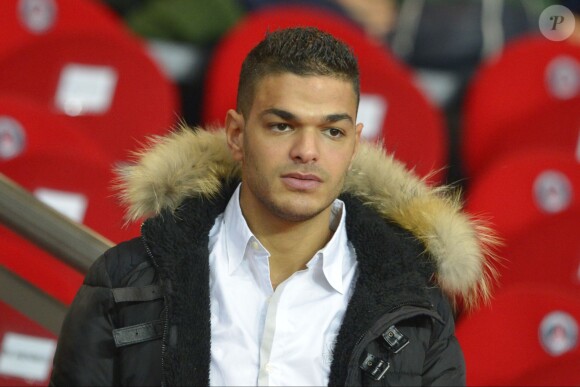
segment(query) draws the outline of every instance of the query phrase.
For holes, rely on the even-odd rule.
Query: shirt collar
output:
[[[225,238],[228,264],[228,274],[232,274],[241,264],[245,255],[246,249],[252,244],[255,251],[260,248],[265,249],[250,230],[242,213],[239,198],[241,183],[235,191],[225,210],[224,215]]]
[[[330,223],[329,227],[335,231],[329,241],[307,264],[308,268],[318,265],[322,260],[322,269],[324,276],[330,285],[339,293],[344,294],[343,274],[354,262],[353,258],[344,263],[344,258],[350,256],[345,224],[346,210],[343,202],[336,198],[332,205]],[[268,252],[250,230],[242,213],[239,198],[241,183],[235,191],[224,212],[224,222],[226,247],[228,263],[228,271],[230,275],[240,266],[248,249],[261,252],[269,256]]]
[[[309,268],[313,265],[320,259],[322,260],[322,270],[325,277],[329,284],[339,293],[344,294],[343,277],[343,273],[349,266],[354,263],[351,259],[349,262],[343,262],[345,258],[349,257],[349,248],[345,225],[346,211],[344,204],[341,200],[335,199],[331,209],[330,228],[334,231],[333,235],[329,241],[315,256],[307,265]]]

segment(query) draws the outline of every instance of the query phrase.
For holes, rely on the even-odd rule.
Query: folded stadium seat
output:
[[[467,385],[473,386],[512,385],[511,382],[527,373],[554,366],[558,359],[580,355],[580,346],[578,342],[578,326],[580,322],[580,299],[556,287],[544,286],[530,282],[516,285],[503,289],[496,294],[490,305],[464,317],[457,325],[456,334],[464,353],[467,370]],[[579,374],[569,373],[561,375],[558,385],[570,385]]]
[[[3,33],[0,42],[0,57],[21,46],[29,43],[42,36],[63,32],[75,33],[86,31],[98,32],[103,35],[135,39],[120,18],[100,1],[95,0],[3,0],[0,3],[0,25]]]
[[[372,40],[349,20],[331,11],[310,6],[278,6],[269,7],[250,13],[228,32],[215,49],[209,64],[204,90],[202,116],[206,125],[223,125],[227,109],[236,107],[236,96],[239,73],[243,59],[253,46],[263,39],[265,31],[294,26],[314,26],[331,33],[351,46],[359,60],[361,75],[361,101],[357,120],[364,123],[363,136],[370,141],[383,140],[387,150],[423,176],[434,170],[439,170],[430,180],[434,182],[441,182],[445,175],[444,169],[448,161],[448,140],[441,114],[414,85],[409,71],[392,57],[384,46]]]
[[[535,148],[555,148],[580,157],[580,68],[580,46],[565,42],[553,42],[541,36],[532,36],[514,40],[507,44],[500,55],[485,62],[473,78],[467,92],[462,127],[462,141],[461,150],[466,176],[476,176],[491,162],[502,155],[513,151]]]
[[[162,73],[146,52],[143,46],[136,41],[93,32],[83,31],[55,33],[40,37],[0,58],[0,88],[2,92],[24,97],[43,105],[56,114],[66,118],[83,129],[85,134],[95,140],[112,155],[111,161],[127,161],[129,151],[137,148],[146,135],[163,134],[175,124],[178,112],[176,88]]]
[[[580,285],[578,274],[580,263],[580,241],[578,235],[580,220],[580,165],[571,155],[553,150],[536,150],[515,152],[498,159],[473,181],[466,195],[466,208],[467,212],[490,221],[502,240],[504,244],[495,251],[500,258],[500,264],[496,266],[500,274],[499,285],[508,285],[515,282],[529,281],[557,283],[568,287],[580,295]]]
[[[44,386],[48,385],[53,356],[56,346],[56,337],[48,331],[9,306],[0,301],[0,350],[0,386]]]

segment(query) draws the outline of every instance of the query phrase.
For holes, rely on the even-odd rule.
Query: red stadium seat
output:
[[[506,385],[513,386],[580,386],[580,373],[578,369],[580,362],[580,353],[569,353],[552,360],[543,366],[532,370],[514,379]]]
[[[61,153],[66,154],[70,152],[83,154],[87,159],[112,159],[105,148],[98,145],[92,140],[87,137],[85,128],[75,125],[65,118],[51,113],[46,107],[29,99],[0,93],[0,172],[2,172],[2,163],[14,158],[25,157],[32,155]]]
[[[560,213],[526,227],[506,241],[504,246],[499,253],[503,259],[503,265],[500,269],[501,274],[500,281],[501,286],[508,286],[518,282],[549,283],[566,288],[571,294],[575,294],[580,300],[580,211],[574,210]]]
[[[53,115],[43,107],[25,100],[0,95],[0,172],[12,179],[42,200],[50,202],[62,212],[68,213],[71,218],[92,228],[106,237],[116,242],[138,235],[138,224],[128,228],[123,227],[123,209],[116,201],[112,187],[114,176],[111,158],[103,148],[87,137],[84,131],[62,117]]]
[[[565,42],[554,42],[542,37],[533,36],[512,41],[504,49],[500,56],[487,61],[475,75],[468,90],[464,111],[462,142],[462,153],[467,176],[475,176],[480,173],[495,159],[515,150],[525,150],[539,147],[544,149],[553,148],[566,152],[580,159],[580,70],[580,46]]]
[[[78,222],[83,223],[111,240],[118,242],[139,235],[139,226],[123,227],[123,210],[113,197],[111,186],[114,175],[100,148],[85,137],[68,122],[62,122],[62,118],[54,116],[34,104],[19,106],[14,100],[10,110],[7,98],[0,98],[0,132],[5,133],[0,138],[0,147],[10,158],[0,158],[0,172],[14,180],[40,199]],[[3,252],[0,256],[0,263],[41,289],[66,304],[71,302],[82,281],[82,275],[5,227],[0,227],[0,242]]]
[[[40,37],[0,58],[0,88],[2,92],[30,99],[83,128],[86,134],[95,140],[112,155],[111,161],[125,161],[130,150],[136,149],[145,136],[164,133],[175,124],[178,112],[176,88],[161,72],[146,52],[143,46],[135,41],[94,32],[83,31],[72,33],[55,33]]]
[[[124,210],[116,201],[112,187],[114,176],[109,164],[103,160],[93,160],[87,159],[81,154],[64,154],[42,155],[17,158],[1,164],[0,170],[7,176],[17,182],[41,200],[52,205],[76,221],[84,224],[111,240],[117,242],[139,235],[139,225],[135,224],[128,228],[124,228]]]
[[[105,151],[91,140],[78,128],[62,117],[53,115],[42,106],[26,100],[4,95],[0,97],[0,172],[14,180],[39,198],[50,203],[57,209],[111,239],[118,241],[138,235],[138,225],[123,229],[123,210],[112,197],[111,182],[114,176]],[[0,263],[40,289],[66,304],[71,302],[82,281],[83,275],[5,227],[0,226],[0,242],[3,252],[0,256]]]
[[[445,167],[447,163],[448,140],[441,113],[428,101],[414,85],[409,71],[393,58],[384,46],[372,40],[350,21],[339,15],[326,10],[304,6],[273,6],[251,13],[230,31],[218,45],[208,66],[203,102],[202,116],[207,125],[222,125],[227,109],[235,107],[239,73],[243,59],[253,46],[263,39],[266,31],[295,26],[314,26],[331,33],[351,46],[359,60],[361,75],[361,103],[358,120],[366,124],[362,135],[370,140],[383,140],[387,149],[422,176]],[[445,174],[443,170],[432,177],[433,182],[440,182]]]
[[[0,158],[0,172],[18,183],[40,199],[78,222],[87,225],[106,237],[117,242],[138,235],[138,224],[128,228],[123,227],[123,210],[112,196],[111,184],[114,176],[109,163],[103,155],[103,151],[68,122],[57,116],[53,116],[39,106],[21,104],[0,96],[0,132],[5,133],[0,138],[0,149],[11,158]],[[71,302],[82,281],[82,275],[5,227],[0,227],[0,241],[3,252],[0,256],[0,263],[41,289],[66,304]]]
[[[128,39],[134,39],[129,30],[118,16],[98,0],[1,0],[0,5],[0,25],[3,33],[0,42],[0,57],[19,47],[30,43],[42,36],[64,32],[70,33],[89,32],[97,32],[103,35],[111,35],[115,37],[124,37]]]
[[[56,337],[45,329],[4,303],[0,302],[0,349],[0,386],[48,386],[50,372],[52,365],[52,359],[56,345]]]
[[[580,353],[580,346],[578,342],[578,325],[580,321],[580,299],[557,288],[544,286],[530,282],[504,289],[496,295],[490,306],[477,311],[459,321],[456,334],[464,352],[467,369],[467,384],[471,386],[502,386],[511,385],[514,380],[534,371],[554,366],[560,358],[565,359],[569,356],[577,357]],[[577,374],[569,372],[561,377],[556,385],[568,385],[577,379]]]
[[[543,222],[560,213],[571,211],[578,212],[580,208],[580,164],[569,154],[551,150],[537,150],[513,153],[497,160],[483,173],[474,180],[467,191],[466,210],[473,214],[490,218],[501,237],[508,239],[534,224]]]
[[[467,194],[466,209],[469,213],[489,219],[503,241],[503,245],[497,249],[496,253],[501,259],[501,263],[497,267],[500,275],[499,284],[505,286],[521,282],[548,283],[559,285],[580,296],[580,239],[578,235],[580,228],[580,165],[571,155],[551,150],[537,150],[510,154],[498,159],[479,176],[474,180]]]

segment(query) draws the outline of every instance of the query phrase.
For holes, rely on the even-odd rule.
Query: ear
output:
[[[352,157],[351,158],[351,165],[359,149],[363,127],[363,123],[358,123],[355,128],[355,143]]]
[[[244,124],[244,118],[242,114],[232,109],[229,109],[226,115],[225,124],[225,129],[228,147],[232,153],[233,159],[240,162],[243,158],[243,146]]]

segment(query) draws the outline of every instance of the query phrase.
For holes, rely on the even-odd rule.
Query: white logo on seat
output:
[[[24,130],[20,123],[11,117],[7,116],[0,116],[0,160],[7,160],[12,159],[20,155],[23,151],[25,147],[26,138]]]
[[[533,186],[535,201],[539,208],[545,212],[554,214],[566,210],[572,202],[573,194],[572,186],[567,176],[562,173],[562,172],[554,170],[546,170],[538,175]]]
[[[578,324],[574,317],[567,313],[562,311],[555,311],[546,315],[542,321],[539,328],[539,337],[541,345],[546,352],[553,356],[559,356],[575,348],[577,344],[578,332]]]

